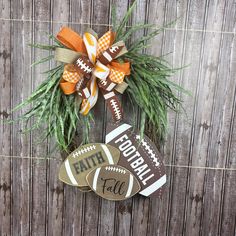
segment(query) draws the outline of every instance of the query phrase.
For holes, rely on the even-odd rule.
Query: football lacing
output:
[[[94,145],[90,146],[84,148],[80,150],[75,153],[72,154],[72,155],[74,158],[80,155],[85,153],[96,149],[96,146]]]
[[[121,112],[119,107],[117,103],[113,98],[110,102],[113,109],[114,109],[115,115],[117,119],[121,119]]]
[[[85,64],[81,58],[80,58],[76,61],[76,65],[77,64],[81,66],[81,70],[82,68],[85,72],[90,73],[92,71],[92,67],[91,69],[88,65]]]
[[[125,170],[118,167],[112,166],[107,166],[106,165],[105,170],[110,171],[118,172],[122,174],[126,174],[126,171]]]
[[[108,85],[107,84],[107,81],[105,80],[100,80],[100,83],[104,86]]]
[[[143,139],[144,140],[141,140],[141,143],[150,156],[150,157],[153,161],[155,164],[155,166],[159,166],[160,164],[158,161],[158,160],[153,150],[152,150],[150,145]],[[140,135],[136,135],[136,139],[138,140],[142,139],[141,138]]]
[[[115,53],[119,48],[118,46],[113,46],[109,49],[111,53]]]
[[[79,91],[81,87],[84,80],[84,78],[83,78],[79,80],[76,85],[76,90]]]

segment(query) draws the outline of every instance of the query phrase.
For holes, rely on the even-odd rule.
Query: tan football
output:
[[[140,186],[138,181],[134,175],[130,171],[123,167],[118,165],[105,165],[95,169],[90,172],[86,178],[89,186],[95,193],[104,198],[110,200],[124,200],[131,197],[140,191]]]
[[[108,164],[117,164],[120,154],[119,150],[113,146],[100,143],[92,143],[81,146],[70,154],[62,164],[59,171],[59,179],[63,182],[70,185],[77,186],[81,187],[88,186],[86,179],[87,174],[92,170],[103,165]]]

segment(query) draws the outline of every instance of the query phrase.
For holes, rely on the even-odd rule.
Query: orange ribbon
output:
[[[67,64],[66,66],[65,64],[64,70],[61,81],[60,82],[60,86],[64,93],[64,94],[68,95],[73,94],[76,90],[76,86],[78,82],[78,81],[82,79],[82,75],[78,73],[75,66],[72,64]]]
[[[68,27],[63,27],[59,33],[58,33],[56,38],[65,46],[68,48],[73,49],[71,50],[77,51],[82,53],[86,53],[86,49],[82,39],[81,36]]]
[[[121,63],[115,60],[111,62],[110,65],[111,68],[116,69],[125,73],[125,75],[130,75],[130,62],[126,61],[128,62],[125,62]]]
[[[123,82],[125,75],[130,75],[130,62],[121,63],[116,60],[111,61],[108,65],[103,65],[99,60],[101,54],[107,50],[116,50],[114,48],[118,46],[112,45],[114,41],[115,37],[115,33],[111,31],[106,32],[102,37],[97,40],[96,33],[91,30],[85,33],[83,38],[78,34],[69,28],[64,26],[58,34],[57,38],[64,46],[78,52],[88,55],[88,56],[94,67],[94,68],[91,74],[93,79],[94,86],[91,86],[91,81],[88,82],[83,92],[90,96],[83,99],[81,110],[81,114],[87,114],[90,109],[94,106],[97,100],[97,91],[98,89],[95,76],[96,77],[100,78],[100,82],[106,80],[107,75],[110,81],[115,85]],[[63,92],[68,95],[73,93],[77,90],[76,86],[79,81],[84,78],[81,72],[76,69],[76,65],[72,64],[67,64],[65,66],[62,78],[60,82],[60,86]],[[109,47],[113,47],[112,49],[109,49]],[[101,86],[98,87],[102,88]]]

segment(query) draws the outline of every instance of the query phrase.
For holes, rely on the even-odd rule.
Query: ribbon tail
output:
[[[110,92],[106,92],[106,91],[102,89],[102,92],[105,99],[107,105],[112,115],[113,120],[116,122],[118,122],[122,120],[123,118],[123,110],[120,102],[117,95],[112,91]]]
[[[60,82],[60,87],[64,94],[67,95],[73,94],[76,90],[76,83],[72,83],[67,81],[62,78]]]
[[[98,97],[98,87],[96,79],[96,77],[92,76],[91,81],[89,86],[90,90],[90,95],[87,99],[83,99],[81,107],[80,113],[84,115],[87,115],[91,108],[96,104]]]

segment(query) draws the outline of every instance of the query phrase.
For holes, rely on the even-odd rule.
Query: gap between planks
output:
[[[165,164],[166,167],[184,168],[193,169],[200,169],[217,170],[223,170],[232,171],[236,171],[236,168],[228,168],[220,167],[214,168],[216,167],[199,166],[193,166],[181,165],[177,165]],[[4,155],[0,155],[1,158],[7,158],[24,159],[28,159],[43,160],[47,160],[62,161],[62,159],[55,158],[43,157],[38,157],[22,156],[12,156]]]
[[[46,21],[48,20],[43,21],[39,20],[23,19],[14,19],[0,18],[0,21],[6,21],[25,22],[29,22],[44,23],[63,24],[71,24],[82,25],[86,25],[101,26],[108,27],[113,26],[110,24],[104,24],[84,22],[78,22],[60,21]],[[234,35],[236,33],[233,31],[228,31],[212,30],[190,29],[192,28],[171,28],[167,27],[163,29],[166,30],[181,31],[198,32],[213,33],[226,34],[230,34]],[[154,25],[153,29],[158,28],[165,27],[163,26]],[[132,27],[130,26],[125,26],[128,27]]]

